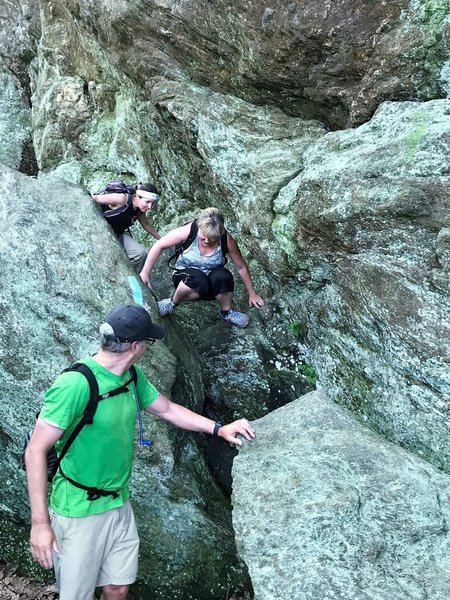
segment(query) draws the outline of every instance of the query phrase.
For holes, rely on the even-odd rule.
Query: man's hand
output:
[[[30,538],[31,552],[34,559],[45,569],[51,569],[53,565],[52,550],[59,553],[59,550],[54,532],[49,522],[46,523],[32,524]]]
[[[264,300],[255,292],[251,294],[249,294],[249,298],[248,303],[250,307],[253,306],[259,309],[260,307],[264,305]]]
[[[229,424],[221,426],[218,432],[218,436],[235,445],[240,446],[243,444],[242,440],[236,437],[239,434],[249,441],[250,441],[255,437],[255,433],[251,425],[248,420],[244,419],[240,419]]]

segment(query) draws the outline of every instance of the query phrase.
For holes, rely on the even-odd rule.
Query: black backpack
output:
[[[113,180],[108,182],[104,189],[95,193],[95,195],[118,193],[125,194],[127,197],[127,201],[121,206],[112,209],[107,206],[102,205],[101,207],[104,217],[113,217],[119,215],[127,210],[132,202],[132,198],[136,191],[136,186],[126,184],[126,183],[120,180]]]
[[[198,232],[198,228],[197,221],[195,220],[191,222],[191,226],[189,234],[186,240],[175,246],[175,251],[173,255],[168,259],[168,266],[175,271],[176,267],[172,265],[176,264],[176,261],[183,251],[190,247],[196,237]],[[227,231],[224,231],[220,239],[221,248],[224,259],[224,265],[227,261],[226,255],[228,254],[227,235]]]
[[[118,193],[128,194],[131,193],[135,193],[136,189],[136,185],[130,185],[120,180],[112,180],[107,183],[105,188],[95,193],[97,195],[101,194]]]
[[[88,500],[92,501],[104,496],[110,495],[114,498],[119,497],[119,491],[113,490],[108,490],[87,486],[73,480],[64,473],[61,466],[61,462],[72,444],[85,425],[92,425],[99,401],[118,395],[127,391],[130,383],[136,384],[137,378],[136,368],[133,366],[129,369],[130,379],[123,385],[101,395],[100,396],[97,380],[89,367],[83,363],[76,363],[62,372],[76,371],[83,374],[88,381],[90,390],[90,396],[82,417],[75,427],[58,455],[54,446],[49,449],[47,456],[47,480],[51,483],[59,468],[59,470],[62,476],[75,486],[86,491]],[[28,431],[22,453],[21,468],[26,470],[25,463],[25,453],[33,431]]]

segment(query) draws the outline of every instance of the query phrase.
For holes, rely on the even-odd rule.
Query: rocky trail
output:
[[[39,584],[28,579],[20,576],[16,572],[16,566],[0,563],[0,600],[56,600],[58,596],[54,585]]]

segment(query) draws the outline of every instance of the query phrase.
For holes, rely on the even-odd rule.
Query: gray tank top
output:
[[[212,255],[208,256],[204,256],[200,253],[198,245],[198,234],[192,243],[178,258],[175,267],[176,269],[195,268],[200,270],[207,275],[209,274],[211,270],[225,263],[221,247],[220,240],[218,240],[218,244],[216,249]]]

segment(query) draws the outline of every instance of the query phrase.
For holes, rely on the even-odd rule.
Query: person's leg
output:
[[[220,305],[221,311],[226,312],[227,312],[231,309],[233,296],[233,292],[229,292],[225,293],[216,295],[216,299]]]
[[[195,301],[203,298],[208,294],[209,288],[209,284],[207,276],[201,271],[193,268],[181,270],[175,271],[173,275],[173,283],[176,289],[173,297],[164,299],[158,302],[158,308],[161,316],[171,313],[181,303],[187,301]]]
[[[227,269],[223,267],[217,267],[210,272],[208,278],[212,297],[216,298],[222,310],[227,311],[231,309],[232,300],[234,291],[234,279],[232,273]]]
[[[173,296],[173,301],[177,306],[184,301],[197,301],[200,297],[199,293],[195,291],[182,282],[180,282],[177,287]]]
[[[55,532],[60,552],[53,555],[55,574],[61,600],[92,600],[104,557],[108,550],[108,532],[111,527],[108,523],[108,519],[103,516],[114,511],[93,516],[72,518],[58,515],[50,510],[52,526]]]
[[[145,261],[147,257],[147,252],[144,246],[135,240],[132,236],[127,233],[125,233],[119,236],[119,241],[123,246],[133,266],[137,273],[140,273],[144,265]]]
[[[139,540],[132,510],[130,505],[127,501],[124,506],[102,513],[85,517],[64,517],[50,511],[52,525],[57,539],[60,552],[54,554],[54,564],[60,600],[92,600],[96,587],[106,587],[106,600],[123,600],[128,592],[128,586],[135,581],[137,571]]]
[[[223,267],[219,267],[212,270],[209,276],[210,286],[213,294],[220,306],[222,318],[227,321],[239,327],[246,327],[249,322],[249,317],[245,314],[232,309],[232,302],[234,290],[234,280],[230,271]]]
[[[100,600],[126,600],[128,595],[129,587],[128,585],[107,585],[102,588],[102,592]]]
[[[209,275],[210,286],[213,297],[218,301],[222,312],[227,312],[231,309],[234,290],[234,279],[230,271],[223,267],[218,267],[212,270]]]
[[[123,600],[128,597],[129,585],[135,581],[137,573],[139,544],[139,539],[132,508],[128,500],[124,505],[116,510],[114,529],[114,538],[108,553],[104,558],[97,581],[97,586],[102,588],[102,600]]]

